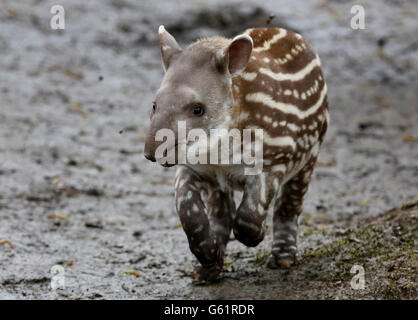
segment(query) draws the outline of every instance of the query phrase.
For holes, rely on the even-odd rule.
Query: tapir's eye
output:
[[[196,105],[193,110],[193,114],[197,116],[202,116],[204,112],[204,108],[202,106],[198,105]]]
[[[153,110],[154,112],[156,109],[156,104],[154,101],[152,106]]]

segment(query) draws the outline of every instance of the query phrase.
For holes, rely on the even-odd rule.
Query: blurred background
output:
[[[418,2],[397,0],[368,1],[328,0],[293,1],[275,0],[253,1],[202,1],[66,0],[59,1],[25,0],[18,1],[2,0],[0,4],[0,241],[9,240],[0,249],[0,298],[99,298],[292,298],[357,297],[325,277],[326,267],[321,278],[305,279],[306,271],[272,273],[256,262],[269,250],[271,235],[257,248],[246,248],[235,240],[230,243],[224,282],[207,287],[194,287],[190,283],[192,257],[175,211],[172,185],[174,169],[161,167],[143,158],[143,144],[154,94],[163,76],[157,34],[158,26],[163,24],[183,47],[201,36],[220,35],[231,37],[250,27],[277,26],[300,32],[320,55],[328,86],[331,123],[305,203],[302,231],[329,229],[342,230],[416,198],[418,194]],[[50,268],[58,264],[66,267],[66,289],[55,291],[49,290]],[[61,4],[65,10],[65,30],[51,30],[51,6]],[[365,8],[365,30],[354,30],[349,26],[353,15],[350,10],[355,3]],[[312,246],[312,239],[301,238],[301,249],[306,250]],[[328,243],[334,235],[318,236],[314,243]],[[371,297],[378,291],[374,286],[362,296]],[[282,280],[285,276],[291,277],[287,284]]]

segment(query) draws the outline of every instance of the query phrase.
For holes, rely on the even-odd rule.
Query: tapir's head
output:
[[[251,38],[247,35],[240,35],[231,40],[219,37],[208,38],[199,40],[188,47],[183,51],[174,38],[161,26],[159,30],[159,36],[163,67],[165,72],[164,78],[155,96],[151,112],[151,124],[146,138],[144,154],[146,158],[152,161],[157,161],[166,166],[175,164],[164,161],[158,161],[166,155],[166,151],[161,154],[159,147],[165,142],[165,150],[178,149],[179,122],[186,125],[186,135],[192,129],[201,129],[208,134],[210,129],[221,127],[232,120],[232,78],[242,72],[247,65],[252,49],[253,43]],[[160,129],[169,129],[174,135],[175,139],[163,139],[162,136],[167,136],[167,130]]]

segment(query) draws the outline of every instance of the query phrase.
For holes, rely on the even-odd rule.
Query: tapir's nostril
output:
[[[156,162],[156,160],[154,156],[146,152],[144,154],[145,158],[153,162]]]

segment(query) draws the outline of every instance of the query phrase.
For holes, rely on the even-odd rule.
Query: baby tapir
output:
[[[174,38],[161,26],[159,30],[160,47],[165,74],[161,86],[157,91],[151,112],[151,125],[146,139],[144,154],[146,158],[166,166],[178,164],[175,177],[176,208],[192,252],[199,262],[195,270],[195,281],[214,280],[222,269],[224,252],[232,229],[236,239],[248,246],[257,246],[265,235],[265,220],[269,208],[273,206],[273,242],[268,266],[273,267],[290,267],[297,260],[298,219],[329,120],[326,85],[319,58],[308,43],[299,34],[280,28],[261,28],[249,29],[231,40],[223,37],[212,37],[200,39],[182,50]],[[209,135],[212,129],[221,128],[241,133],[246,129],[262,129],[262,170],[256,174],[245,174],[243,169],[247,164],[178,163],[180,148],[190,148],[195,141],[178,142],[180,134],[178,123],[185,124],[186,131],[198,129]],[[172,142],[162,142],[161,129],[171,130],[176,140]],[[238,190],[243,192],[242,200],[237,209],[234,200],[234,192]],[[166,160],[168,151],[175,151],[175,161],[170,163]],[[158,152],[158,147],[164,143],[168,144],[164,152]],[[245,146],[242,142],[241,147],[230,153],[244,150]]]

